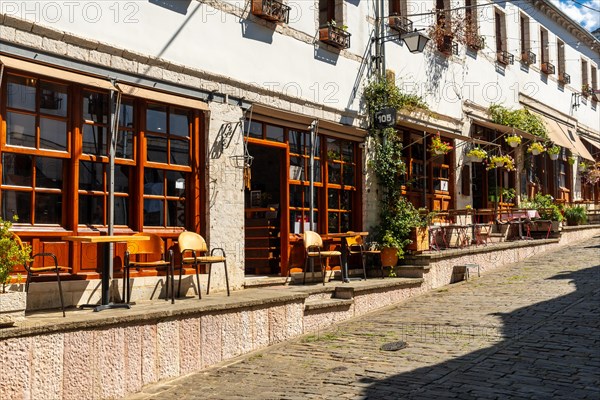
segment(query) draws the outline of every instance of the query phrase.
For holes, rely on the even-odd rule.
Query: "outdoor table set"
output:
[[[434,218],[436,222],[429,225],[430,245],[430,250],[439,251],[446,248],[464,248],[469,246],[474,242],[475,246],[486,245],[490,237],[494,224],[500,225],[507,225],[506,236],[510,233],[511,227],[516,227],[518,232],[516,238],[523,240],[532,240],[531,227],[543,223],[549,223],[549,221],[540,220],[540,215],[537,210],[517,209],[509,209],[497,211],[486,209],[477,210],[471,209],[463,210],[450,210],[437,213]],[[550,232],[550,224],[545,235],[548,239]]]

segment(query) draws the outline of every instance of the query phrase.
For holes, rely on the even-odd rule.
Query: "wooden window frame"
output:
[[[149,101],[144,103],[139,115],[142,126],[140,140],[142,147],[140,154],[139,185],[141,202],[157,200],[163,202],[163,220],[161,225],[146,225],[144,219],[144,206],[140,207],[140,223],[145,229],[167,229],[176,230],[184,228],[189,225],[191,209],[190,190],[190,183],[194,178],[193,173],[194,155],[194,124],[193,109],[156,102]],[[148,161],[148,136],[160,137],[167,140],[167,162]],[[164,107],[166,111],[166,132],[150,131],[147,127],[147,112],[150,106]],[[189,135],[186,140],[171,132],[171,113],[176,110],[186,111],[188,116],[188,131]],[[163,171],[162,184],[163,194],[147,194],[144,190],[146,169]],[[168,180],[167,175],[168,171],[185,173],[185,181],[184,198],[180,197],[169,195],[167,187]],[[171,160],[171,140],[188,141],[188,165],[174,164]],[[182,225],[168,225],[169,202],[179,201],[184,203],[184,220]]]
[[[355,210],[358,199],[358,187],[357,183],[358,175],[357,167],[358,165],[357,160],[358,152],[357,143],[352,141],[324,136],[321,143],[325,168],[325,185],[324,196],[326,203],[324,209],[326,212],[324,219],[326,225],[324,231],[330,233],[342,233],[342,214],[349,214],[350,220],[349,229],[353,229],[352,226],[355,226],[356,215]],[[329,181],[330,175],[329,173],[330,165],[339,165],[340,182],[336,183]],[[338,190],[338,208],[330,208],[329,199],[330,190]],[[343,192],[351,192],[350,198],[351,202],[350,209],[341,208]],[[344,182],[345,170],[348,166],[353,169],[353,185],[349,185]],[[332,231],[329,222],[329,218],[330,214],[337,214],[338,218],[338,229]],[[344,145],[352,144],[352,158],[349,160],[344,160],[343,149]],[[329,145],[329,143],[339,143],[339,151],[338,158],[334,157]]]
[[[549,45],[548,30],[542,27],[540,29],[540,66],[545,63],[549,63],[550,62],[549,55],[549,49],[548,47]]]
[[[388,0],[388,4],[389,16],[401,16],[406,17],[408,13],[407,10],[407,1],[405,0]]]
[[[72,98],[72,87],[69,83],[19,71],[9,70],[5,72],[0,93],[4,94],[0,100],[0,127],[6,126],[6,130],[0,136],[0,205],[4,191],[30,193],[30,201],[29,205],[30,218],[29,222],[21,222],[16,225],[20,227],[44,226],[63,227],[67,225],[67,219],[65,215],[66,205],[66,193],[69,185],[68,176],[68,161],[71,157],[73,150],[71,145],[72,131],[70,123],[72,116],[71,106]],[[24,115],[34,116],[35,136],[35,147],[29,147],[7,144],[7,127],[5,119],[9,112]],[[31,181],[30,186],[9,185],[2,182],[2,160],[5,154],[11,154],[27,156],[31,157]],[[35,106],[34,111],[8,107],[7,85],[10,77],[14,77],[35,80]],[[37,174],[36,162],[39,157],[62,160],[62,188],[48,188],[38,187],[36,180]],[[41,111],[42,82],[63,87],[67,96],[66,116],[59,116],[45,113]],[[65,151],[46,149],[40,146],[41,136],[41,118],[64,122],[66,130]],[[36,223],[37,194],[61,194],[62,204],[58,223]]]
[[[566,69],[565,62],[565,43],[561,40],[558,37],[556,42],[557,50],[557,70],[559,79],[559,81],[565,72],[566,72],[565,67]]]
[[[336,13],[336,0],[318,0],[318,17],[319,27],[325,27],[331,20],[336,21],[336,23],[339,23]],[[324,14],[326,14],[326,20],[323,19]]]
[[[495,28],[495,32],[496,52],[498,53],[503,52],[507,50],[506,45],[507,40],[506,39],[506,14],[496,7],[494,11],[495,19],[494,17]]]
[[[105,91],[87,88],[83,88],[80,92],[81,94],[78,100],[82,101],[81,108],[81,126],[77,140],[76,147],[82,150],[77,160],[78,168],[77,180],[75,184],[77,195],[77,204],[80,205],[82,198],[86,196],[91,197],[102,198],[102,215],[100,224],[93,224],[83,223],[81,220],[80,209],[77,210],[77,223],[81,229],[87,229],[84,227],[105,228],[108,226],[108,172],[109,159],[108,154],[110,143],[110,109],[106,117],[107,123],[95,122],[91,120],[85,120],[83,117],[83,101],[87,93],[94,93],[109,96],[111,94]],[[84,126],[96,126],[101,127],[105,130],[107,134],[103,145],[106,150],[106,154],[99,153],[95,154],[91,153],[83,153]],[[83,168],[83,163],[90,163],[102,165],[102,190],[86,190],[80,188],[81,169]],[[123,166],[129,168],[129,187],[135,187],[135,181],[137,177],[135,173],[135,168],[137,161],[137,155],[136,146],[138,139],[138,130],[134,123],[134,127],[128,127],[119,124],[118,129],[119,133],[124,130],[133,133],[133,159],[115,157],[115,166]],[[129,219],[126,225],[115,225],[123,228],[127,228],[133,226],[133,220],[131,216],[132,204],[129,192],[115,192],[115,201],[119,198],[127,198]],[[134,98],[123,97],[122,102],[124,101],[133,103],[134,111],[134,118],[139,113],[138,106]]]
[[[530,24],[530,18],[524,14],[520,12],[520,50],[521,58],[523,58],[523,55],[530,51],[531,51]]]

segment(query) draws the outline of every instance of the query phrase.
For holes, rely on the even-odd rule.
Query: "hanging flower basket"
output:
[[[569,165],[573,166],[576,162],[576,160],[577,160],[575,156],[569,156],[568,160],[567,160],[569,164]]]
[[[506,143],[511,147],[516,148],[520,144],[522,140],[520,136],[514,135],[510,135],[512,136],[507,136],[505,139]]]
[[[438,135],[434,136],[432,139],[429,149],[433,154],[437,155],[441,155],[446,154],[454,148],[449,144],[450,143],[444,142],[443,143],[438,133]]]
[[[482,161],[486,156],[487,158],[487,152],[479,147],[477,147],[472,149],[466,154],[468,158],[469,158],[471,162],[482,162]]]
[[[561,149],[559,146],[553,145],[553,146],[547,149],[547,152],[550,158],[550,159],[554,161],[558,159],[560,154]]]
[[[544,146],[540,143],[538,142],[534,142],[530,144],[527,150],[528,153],[530,153],[535,156],[536,155],[538,155],[544,152],[545,150]]]
[[[580,162],[578,165],[578,171],[581,172],[585,172],[587,170],[587,166],[584,162]]]
[[[508,170],[511,171],[515,169],[514,160],[511,156],[507,155],[501,155],[497,156],[493,156],[489,158],[487,170],[495,168],[503,167]]]

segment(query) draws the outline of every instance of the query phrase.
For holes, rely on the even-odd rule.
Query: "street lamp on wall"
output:
[[[424,34],[420,31],[415,30],[400,36],[400,37],[404,42],[408,49],[412,53],[421,53],[424,49],[430,39],[427,35]]]

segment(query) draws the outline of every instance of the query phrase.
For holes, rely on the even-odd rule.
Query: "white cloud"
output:
[[[581,25],[586,29],[592,31],[600,26],[600,13],[596,11],[581,6],[571,1],[551,0],[551,2],[573,20]],[[590,1],[582,0],[577,1],[588,6],[596,9],[600,8],[600,0],[592,0]]]

